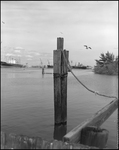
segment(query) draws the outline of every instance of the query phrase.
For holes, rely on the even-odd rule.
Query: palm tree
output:
[[[98,60],[96,60],[96,64],[100,66],[103,66],[114,62],[114,58],[115,59],[113,54],[112,54],[107,51],[107,53],[106,54],[102,53],[101,54],[100,59]]]

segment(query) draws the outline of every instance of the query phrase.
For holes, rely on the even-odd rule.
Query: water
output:
[[[1,71],[1,122],[2,126],[1,127],[4,132],[8,133],[12,133],[21,134],[29,136],[39,136],[45,139],[50,141],[54,138],[60,139],[62,135],[64,135],[78,125],[90,117],[99,110],[113,100],[108,98],[98,96],[88,91],[81,85],[77,81],[72,75],[71,73],[68,73],[67,102],[68,106],[67,107],[67,126],[63,126],[59,130],[58,127],[54,127],[54,98],[53,91],[54,93],[53,84],[53,74],[46,74],[42,76],[41,69],[34,69],[30,68],[26,69],[18,68],[2,68]],[[118,96],[118,76],[111,76],[94,74],[91,70],[73,70],[76,76],[87,86],[91,89],[99,92],[104,94]],[[117,109],[101,127],[105,129],[109,130],[109,136],[107,146],[110,148],[117,148]],[[44,71],[51,73],[54,71],[51,69],[47,69]]]

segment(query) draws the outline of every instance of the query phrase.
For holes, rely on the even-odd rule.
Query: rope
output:
[[[70,65],[68,59],[67,61],[63,50],[61,50],[63,54],[64,59],[68,69],[69,69],[72,74],[81,85],[83,86],[89,91],[95,94],[96,95],[97,95],[110,98],[114,98],[119,99],[115,96],[108,96],[104,94],[101,94],[96,91],[94,91],[90,89],[81,82],[76,76],[73,72]],[[68,60],[68,64],[67,62]]]
[[[57,78],[62,78],[67,77],[68,73],[62,74],[61,75],[58,73],[54,73],[54,77]]]

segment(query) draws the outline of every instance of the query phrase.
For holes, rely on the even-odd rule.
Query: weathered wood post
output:
[[[102,129],[98,127],[93,126],[89,126],[84,128],[83,128],[81,132],[81,135],[80,144],[82,144],[90,146],[94,146],[100,148],[100,149],[105,148],[107,143],[109,131],[105,129]]]
[[[62,141],[63,136],[66,135],[67,129],[67,125],[55,125],[54,128],[54,132],[53,137],[54,139]]]
[[[44,66],[42,66],[42,75],[44,75]]]
[[[57,39],[57,50],[54,50],[53,60],[54,60],[53,64],[54,68],[54,116],[55,124],[64,124],[62,123],[66,124],[67,120],[67,77],[68,71],[66,63],[67,60],[68,62],[68,53],[69,55],[68,51],[64,50],[63,49],[64,39],[60,37],[58,38]],[[65,59],[64,57],[65,54]],[[64,52],[64,56],[63,54]]]

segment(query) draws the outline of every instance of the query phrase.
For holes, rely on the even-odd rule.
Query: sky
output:
[[[24,64],[28,63],[28,65],[40,65],[42,61],[43,65],[47,65],[48,63],[53,64],[53,50],[57,50],[57,38],[60,37],[64,38],[64,47],[69,53],[69,61],[72,61],[72,65],[75,64],[80,63],[84,65],[94,66],[96,63],[95,59],[99,59],[101,53],[105,53],[108,51],[116,56],[118,55],[118,1],[1,1],[1,60],[7,61],[9,57],[19,59],[20,63]],[[83,45],[87,45],[93,49],[86,49]]]

